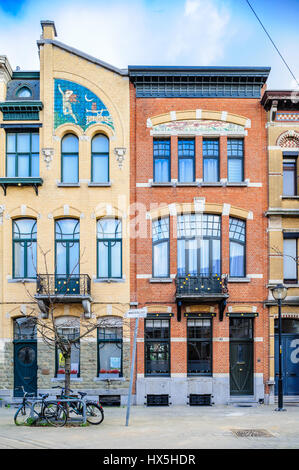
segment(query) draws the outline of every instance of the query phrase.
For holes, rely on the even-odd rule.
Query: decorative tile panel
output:
[[[282,122],[299,122],[299,112],[277,112],[276,115],[275,121]]]
[[[231,123],[219,121],[203,120],[188,120],[184,121],[175,121],[157,125],[153,127],[151,131],[151,135],[204,135],[245,135],[246,131],[245,131],[243,126]]]

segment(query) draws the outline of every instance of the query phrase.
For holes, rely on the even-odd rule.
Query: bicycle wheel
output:
[[[16,425],[21,425],[30,424],[30,419],[31,411],[30,407],[25,405],[21,405],[17,411],[14,416],[14,421]]]
[[[45,405],[44,412],[43,414],[48,423],[56,427],[60,427],[64,426],[67,420],[67,415],[65,409],[60,405],[55,404],[57,403],[49,403]]]
[[[96,425],[101,423],[103,421],[104,417],[104,413],[102,407],[96,403],[88,402],[90,403],[86,403],[86,419],[88,423]]]

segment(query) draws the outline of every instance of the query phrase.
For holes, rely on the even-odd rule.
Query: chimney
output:
[[[54,21],[48,20],[41,20],[42,33],[41,38],[42,39],[51,39],[53,40],[57,35],[56,29]]]

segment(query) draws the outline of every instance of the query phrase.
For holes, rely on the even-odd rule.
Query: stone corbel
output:
[[[119,147],[114,149],[114,152],[116,156],[116,159],[118,163],[120,169],[122,169],[124,160],[125,158],[126,148],[122,147]]]
[[[46,168],[49,170],[50,169],[50,165],[53,159],[54,153],[54,149],[52,148],[43,148],[42,151],[42,155],[43,153],[44,160],[46,164]]]
[[[0,205],[0,225],[4,224],[3,223],[3,215],[5,207],[4,205]]]

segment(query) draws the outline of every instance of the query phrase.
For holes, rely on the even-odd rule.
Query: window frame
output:
[[[286,197],[290,197],[298,195],[297,174],[297,159],[298,155],[296,153],[290,152],[283,152],[282,168],[283,182],[283,196]],[[285,172],[292,172],[293,174],[294,186],[294,193],[292,194],[285,194],[284,191],[284,176]],[[293,164],[293,167],[286,167],[285,169],[285,164]]]
[[[63,273],[67,276],[75,276],[79,277],[80,275],[80,242],[80,219],[73,217],[67,216],[65,217],[61,217],[54,220],[54,232],[55,254],[54,252],[55,260],[55,277],[64,276],[61,274],[57,274],[57,245],[60,244],[65,245],[66,258],[65,259],[66,271],[69,271],[69,272]],[[73,237],[63,238],[65,234],[61,231],[62,237],[57,239],[57,231],[56,227],[59,222],[65,220],[72,220],[78,222],[74,226]],[[77,265],[78,267],[78,273],[70,272],[70,249],[70,244],[78,244],[78,249],[79,257]]]
[[[227,179],[228,183],[240,183],[244,182],[245,178],[244,158],[245,152],[245,145],[244,138],[231,137],[233,138],[228,137],[227,140]],[[230,160],[237,160],[241,161],[241,180],[239,181],[231,181],[229,177],[229,164]],[[237,155],[229,155],[229,142],[233,142],[232,141],[242,142],[242,156]]]
[[[58,360],[58,352],[59,348],[57,344],[56,343],[55,350],[55,375],[54,377],[58,379],[64,380],[65,376],[65,372],[64,374],[58,374],[59,367]],[[80,338],[77,342],[79,345],[79,355],[78,372],[75,377],[75,374],[71,374],[71,380],[80,378],[81,370],[81,345]],[[72,343],[71,347],[76,347],[75,343]]]
[[[158,138],[153,138],[153,182],[158,184],[169,183],[171,182],[171,138],[169,137],[156,137]],[[158,160],[159,159],[168,160],[168,180],[166,181],[157,181],[156,178],[156,160]],[[166,156],[155,155],[155,143],[158,142],[163,142],[161,141],[167,142],[165,141],[169,142],[169,154],[170,155]]]
[[[24,129],[19,129],[14,132],[7,131],[5,139],[6,141],[6,164],[5,173],[7,178],[28,178],[26,177],[34,178],[38,178],[40,174],[40,146],[39,131],[32,132],[32,130]],[[17,139],[18,134],[30,134],[30,148],[29,152],[18,152],[17,142],[18,138]],[[29,155],[29,167],[28,176],[24,177],[18,175],[19,171],[19,157],[24,155]],[[14,176],[8,176],[8,155],[15,155],[15,161]],[[33,155],[38,155],[38,176],[32,176],[32,167],[33,167],[32,163]],[[8,136],[15,134],[15,152],[8,152]],[[32,134],[38,135],[38,152],[32,152]]]
[[[206,184],[213,183],[219,183],[220,181],[220,141],[219,137],[211,137],[213,138],[207,137],[203,137],[202,142],[202,155],[203,159],[202,166],[203,184],[208,183]],[[217,181],[209,181],[205,179],[205,169],[204,171],[205,165],[204,166],[205,160],[216,160],[217,162]],[[218,146],[218,152],[217,156],[205,155],[205,148],[204,143],[209,141],[216,142],[217,142]]]
[[[12,224],[12,275],[13,279],[37,279],[37,271],[35,276],[32,277],[28,276],[28,248],[27,244],[36,242],[36,265],[37,263],[37,219],[29,217],[20,217],[22,218],[13,219]],[[35,221],[32,227],[31,234],[35,232],[36,234],[36,238],[31,238],[16,238],[15,240],[14,233],[14,226],[17,222],[22,220],[30,220]],[[15,276],[16,269],[15,262],[16,258],[15,251],[15,247],[16,243],[26,243],[26,251],[24,248],[24,275],[19,277]]]
[[[97,232],[96,238],[97,246],[97,279],[123,279],[123,251],[122,222],[122,218],[116,217],[103,217],[98,219],[97,220],[96,228]],[[111,219],[120,221],[121,227],[121,238],[98,238],[98,222],[104,219]],[[108,276],[99,276],[99,243],[101,242],[108,243]],[[120,242],[120,276],[111,276],[111,243]]]
[[[148,318],[144,320],[144,377],[171,377],[171,323],[170,319],[155,318],[155,319]],[[147,368],[147,345],[152,343],[162,343],[168,345],[168,373],[150,373]],[[162,328],[162,321],[168,321],[168,329],[169,333],[168,338],[164,339],[165,338],[147,338],[146,333],[146,325],[147,321],[151,321],[156,322],[161,321],[161,330]]]
[[[212,317],[203,317],[199,318],[188,318],[186,323],[187,335],[187,369],[187,377],[206,376],[213,376],[213,321]],[[189,363],[188,354],[188,347],[189,341],[192,342],[192,341],[201,342],[209,342],[210,344],[211,351],[210,366],[210,372],[206,372],[192,373],[188,370],[188,361]],[[201,321],[208,320],[210,321],[209,331],[210,329],[210,337],[209,339],[205,338],[192,338],[189,336],[189,332],[188,323],[191,321]]]
[[[291,238],[287,237],[289,238],[283,238],[283,282],[286,284],[297,284],[298,282],[298,262],[295,260],[298,260],[298,238]],[[296,278],[290,279],[284,277],[284,258],[285,256],[284,251],[285,253],[284,246],[284,242],[287,240],[294,240],[295,242],[296,251],[295,255],[295,259],[294,261],[296,265]]]
[[[97,133],[92,137],[91,142],[91,183],[109,183],[110,181],[110,142],[109,137],[102,133]],[[107,181],[95,181],[94,178],[94,157],[96,156],[107,156]],[[92,147],[93,140],[99,136],[103,136],[107,139],[108,143],[108,152],[93,152]]]
[[[246,278],[247,259],[246,255],[247,247],[246,248],[247,242],[247,225],[245,220],[235,217],[229,217],[229,277],[232,278]],[[242,246],[243,248],[243,268],[244,272],[243,276],[237,275],[232,275],[231,272],[231,243],[235,243]],[[240,221],[244,224],[245,234],[244,233],[245,238],[245,242],[231,238],[230,233],[230,222],[231,220],[235,220]]]
[[[168,239],[164,238],[160,240],[154,241],[153,234],[152,235],[152,277],[155,278],[169,278],[170,276],[170,218],[171,217],[168,216],[164,217],[160,217],[152,221],[152,232],[153,230],[153,224],[163,219],[168,219]],[[167,246],[167,274],[163,276],[156,276],[155,273],[154,252],[154,246],[156,246],[161,244],[166,242]]]
[[[121,358],[121,363],[119,375],[116,377],[114,377],[115,379],[122,378],[123,376],[123,328],[122,326],[116,327],[118,326],[112,326],[106,325],[106,328],[110,328],[119,329],[121,330],[121,337],[119,338],[116,336],[115,338],[101,339],[99,337],[99,332],[100,328],[105,330],[105,325],[104,327],[98,326],[97,329],[97,377],[99,378],[103,378],[104,381],[108,377],[104,377],[104,373],[100,374],[100,344],[103,343],[103,345],[111,343],[116,344],[120,344]],[[112,379],[114,374],[110,374]]]
[[[79,182],[79,140],[78,136],[75,133],[69,132],[62,136],[60,148],[61,154],[61,183],[66,184],[78,184]],[[73,156],[76,155],[77,161],[77,176],[78,176],[76,181],[69,182],[65,182],[64,179],[63,170],[64,164],[63,166],[64,159],[68,157],[69,156]],[[77,140],[78,146],[78,151],[76,152],[63,152],[62,150],[63,140],[70,135],[74,136]]]
[[[195,176],[195,164],[196,146],[195,137],[190,137],[186,138],[182,137],[178,137],[177,143],[178,155],[178,182],[183,184],[184,183],[194,183],[196,179]],[[180,162],[183,160],[192,160],[193,177],[192,181],[181,181],[180,178]],[[185,141],[192,142],[193,144],[193,154],[192,156],[188,155],[180,155],[180,142],[184,142]]]

